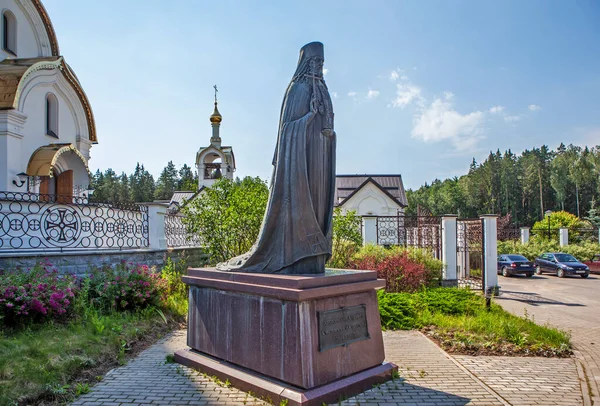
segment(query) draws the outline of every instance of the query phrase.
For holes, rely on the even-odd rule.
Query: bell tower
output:
[[[233,173],[235,170],[235,161],[232,146],[223,146],[220,134],[220,126],[222,121],[222,117],[218,109],[218,102],[217,97],[218,89],[216,85],[214,87],[214,110],[209,119],[212,127],[212,133],[209,146],[200,148],[196,156],[196,167],[199,179],[198,186],[199,190],[210,186],[218,179],[222,177],[233,179]]]

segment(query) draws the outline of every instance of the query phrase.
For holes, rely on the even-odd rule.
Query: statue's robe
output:
[[[327,259],[331,256],[331,239],[335,184],[335,155],[336,141],[335,134],[329,135],[321,134],[324,128],[332,129],[333,119],[328,91],[321,79],[305,79],[290,83],[283,102],[278,139],[274,160],[274,170],[267,207],[257,242],[248,253],[219,265],[217,269],[265,273],[303,274],[324,272]],[[316,94],[316,111],[310,108],[314,90]]]

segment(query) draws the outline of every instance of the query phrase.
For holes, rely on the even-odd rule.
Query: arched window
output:
[[[55,95],[48,93],[46,97],[46,134],[53,137],[58,138],[58,101]]]
[[[3,30],[2,45],[4,50],[16,56],[16,33],[17,35],[16,19],[14,15],[9,11],[7,10],[2,13],[2,26]]]

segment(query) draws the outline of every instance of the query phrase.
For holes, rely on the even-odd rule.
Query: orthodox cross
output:
[[[215,93],[215,103],[217,103],[217,96],[218,90],[217,85],[215,85],[213,86]]]

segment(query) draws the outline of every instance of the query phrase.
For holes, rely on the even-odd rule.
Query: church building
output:
[[[40,0],[0,0],[0,36],[0,182],[0,191],[58,195],[66,199],[79,195],[87,190],[90,179],[88,165],[92,145],[98,143],[93,113],[88,99],[77,77],[60,52],[56,35],[49,17]]]
[[[196,155],[196,162],[195,164],[198,176],[198,187],[197,191],[176,191],[173,195],[169,203],[169,211],[175,212],[181,209],[185,202],[193,199],[205,188],[210,186],[219,178],[233,179],[233,176],[236,169],[235,162],[235,158],[232,146],[223,146],[220,134],[220,127],[222,120],[222,116],[218,110],[217,93],[217,89],[215,85],[215,95],[214,110],[209,119],[212,127],[212,134],[209,145],[199,149]]]
[[[215,85],[215,95],[214,110],[210,118],[212,129],[212,133],[209,146],[200,148],[196,155],[196,167],[199,179],[198,184],[198,191],[211,185],[218,179],[222,177],[229,179],[233,179],[233,173],[235,170],[235,159],[232,146],[222,146],[220,134],[220,128],[222,117],[218,110],[216,93],[217,89]]]

